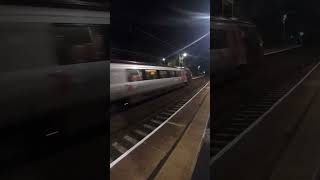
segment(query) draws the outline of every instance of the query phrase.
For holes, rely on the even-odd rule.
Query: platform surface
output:
[[[204,133],[206,129],[206,124],[209,120],[210,106],[210,84],[206,84],[208,85],[200,91],[198,95],[192,100],[173,117],[139,146],[131,152],[110,169],[110,179],[134,180],[151,179],[166,179],[169,177],[176,180],[183,179],[191,179],[192,175],[202,143]],[[173,168],[176,170],[173,172]]]
[[[211,165],[211,175],[214,179],[237,180],[296,180],[313,180],[319,178],[320,160],[320,66],[317,66],[311,74],[290,94],[268,114],[264,118],[260,123],[249,132],[227,152],[220,158]]]

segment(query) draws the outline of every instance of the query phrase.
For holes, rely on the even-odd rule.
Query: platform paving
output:
[[[253,128],[247,133],[230,149],[222,156],[211,165],[211,176],[213,179],[236,180],[295,180],[311,180],[319,178],[320,158],[320,145],[319,141],[320,135],[320,66],[318,66],[306,79],[268,114]]]

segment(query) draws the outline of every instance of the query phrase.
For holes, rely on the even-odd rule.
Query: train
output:
[[[96,127],[106,127],[106,103],[108,87],[106,83],[109,55],[109,45],[110,13],[107,9],[104,2],[100,7],[97,2],[91,6],[89,0],[86,5],[79,4],[75,1],[54,1],[46,3],[34,2],[30,4],[17,1],[12,1],[5,4],[0,4],[0,37],[1,41],[0,48],[0,98],[1,114],[0,128],[1,134],[0,139],[4,146],[0,152],[7,157],[0,156],[0,161],[15,155],[16,151],[27,152],[27,148],[41,149],[54,139],[59,139],[60,144],[66,140],[78,137],[79,133],[96,132]]]
[[[257,70],[261,67],[261,63],[263,58],[263,41],[261,37],[257,31],[256,25],[251,22],[247,21],[240,20],[235,18],[211,17],[211,21],[210,32],[211,36],[210,41],[210,52],[211,64],[210,68],[211,70],[210,74],[214,82],[222,82],[233,77],[245,74],[247,75]]]
[[[113,60],[110,64],[110,99],[111,103],[119,102],[124,103],[135,103],[147,98],[154,96],[159,93],[183,86],[189,83],[191,80],[192,75],[190,70],[187,68],[178,67],[176,68],[172,67],[168,67],[156,65],[151,65],[147,63],[140,63],[132,61],[121,61]]]

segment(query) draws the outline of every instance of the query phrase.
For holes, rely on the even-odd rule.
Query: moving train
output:
[[[89,0],[86,5],[79,4],[75,1],[52,1],[52,3],[39,3],[35,2],[30,4],[12,0],[5,4],[0,4],[0,92],[0,113],[1,117],[0,126],[0,139],[2,143],[0,161],[11,156],[15,151],[28,152],[27,148],[34,148],[32,152],[48,146],[44,144],[56,138],[61,139],[57,142],[63,143],[66,139],[77,136],[78,132],[87,132],[93,128],[106,124],[106,109],[107,87],[106,82],[109,54],[109,34],[110,15],[104,3],[100,6],[95,3],[91,6]],[[97,132],[95,128],[93,132]]]
[[[191,73],[189,69],[185,68],[180,68],[166,67],[153,65],[149,65],[144,63],[140,63],[127,61],[112,61],[110,65],[110,98],[111,102],[136,102],[140,100],[154,95],[162,91],[167,91],[177,87],[182,86],[188,83],[191,79]]]
[[[253,23],[236,19],[230,19],[219,17],[211,17],[211,47],[210,51],[211,59],[211,77],[213,77],[214,82],[220,82],[235,76],[236,75],[245,73],[246,74],[252,72],[258,68],[259,68],[261,61],[263,57],[263,42],[261,38],[256,29],[256,27]]]

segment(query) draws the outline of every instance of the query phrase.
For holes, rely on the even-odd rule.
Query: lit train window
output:
[[[169,76],[168,72],[164,70],[160,70],[159,72],[160,78],[168,78]]]
[[[227,33],[227,31],[223,30],[213,30],[213,32],[211,32],[211,44],[214,50],[215,49],[221,49],[228,48]]]
[[[148,69],[150,70],[145,70],[146,79],[149,80],[153,79],[157,79],[157,70],[151,69],[153,70]]]
[[[139,81],[143,80],[143,77],[142,70],[133,69],[129,69],[127,70],[128,80],[130,82]]]

